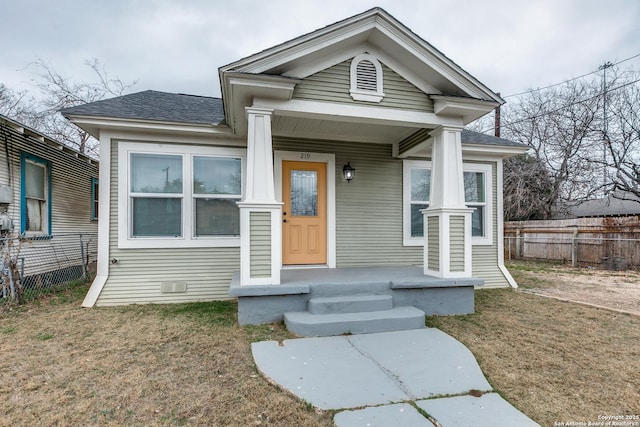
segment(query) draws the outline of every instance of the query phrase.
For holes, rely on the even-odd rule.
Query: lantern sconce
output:
[[[342,170],[344,178],[349,184],[353,178],[354,178],[356,170],[352,167],[351,166],[349,161],[346,165],[344,165]]]

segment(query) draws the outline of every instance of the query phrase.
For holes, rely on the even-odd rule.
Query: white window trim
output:
[[[375,102],[378,103],[384,98],[383,85],[383,72],[379,61],[375,56],[365,53],[357,56],[352,59],[350,69],[350,93],[353,99],[359,101]],[[368,61],[372,63],[376,70],[376,91],[358,89],[357,84],[357,65],[363,61]]]
[[[420,168],[431,169],[431,161],[415,160],[403,160],[403,246],[424,246],[424,237],[411,237],[411,168]],[[463,165],[463,172],[480,172],[485,174],[485,214],[484,223],[485,236],[472,236],[472,245],[493,245],[493,198],[492,189],[493,179],[492,164],[468,163],[464,162]]]
[[[199,247],[240,247],[240,236],[226,237],[215,236],[194,237],[195,215],[193,208],[193,191],[192,187],[193,157],[200,156],[240,157],[242,164],[242,194],[244,195],[246,168],[246,150],[238,148],[212,147],[150,143],[120,142],[118,148],[118,248],[176,248]],[[182,237],[131,237],[132,219],[129,195],[130,163],[130,153],[183,155],[183,178],[184,186],[182,196]]]
[[[485,200],[484,204],[485,208],[484,214],[485,212],[484,225],[485,235],[481,237],[477,236],[472,237],[472,245],[493,245],[493,214],[493,176],[492,165],[479,163],[463,163],[463,172],[477,172],[484,173],[485,177],[484,188],[485,186]],[[469,207],[481,205],[483,203],[473,203]]]
[[[431,161],[409,160],[404,160],[403,163],[403,246],[424,246],[424,237],[411,237],[411,169],[415,168],[426,169],[432,169],[431,165]]]

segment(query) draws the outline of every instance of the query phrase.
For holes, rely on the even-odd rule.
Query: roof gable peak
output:
[[[427,93],[436,87],[436,93],[442,94],[468,97],[500,103],[504,102],[498,95],[489,89],[437,49],[417,35],[382,8],[376,7],[362,13],[327,26],[224,66],[219,69],[224,99],[226,90],[225,74],[236,72],[255,74],[278,75],[297,78],[304,78],[349,59],[366,52],[374,55],[409,81]]]

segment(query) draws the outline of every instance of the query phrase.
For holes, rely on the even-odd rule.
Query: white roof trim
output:
[[[338,59],[344,60],[345,50],[350,50],[351,57],[362,52],[362,46],[367,44],[378,44],[383,51],[393,47],[393,51],[400,51],[399,55],[408,57],[399,60],[400,63],[411,62],[409,69],[417,69],[422,67],[432,70],[439,77],[471,97],[494,101],[502,105],[504,100],[428,43],[420,38],[382,9],[376,8],[323,28],[230,64],[219,69],[223,86],[223,99],[226,91],[223,75],[231,70],[250,73],[278,73],[290,75],[292,70],[309,71],[309,62],[303,59],[316,53],[324,57],[337,57],[332,61],[323,60],[324,64],[334,62]],[[401,74],[408,75],[422,74],[408,71]],[[360,45],[360,51],[353,48]],[[305,77],[303,74],[295,77]]]

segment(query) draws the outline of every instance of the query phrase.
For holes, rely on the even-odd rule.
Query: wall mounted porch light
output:
[[[346,165],[344,165],[342,170],[343,172],[344,179],[349,183],[354,178],[356,170],[352,167],[351,166],[349,161]]]

